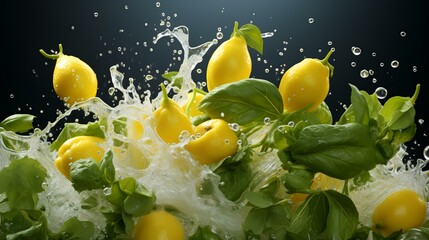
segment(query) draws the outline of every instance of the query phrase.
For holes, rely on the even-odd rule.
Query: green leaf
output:
[[[349,239],[353,234],[355,230],[358,223],[358,212],[354,204],[350,198],[336,191],[332,190],[326,190],[323,194],[327,197],[329,205],[329,210],[326,221],[327,223],[326,228],[322,235],[329,239]]]
[[[65,222],[60,231],[63,240],[83,240],[92,239],[94,234],[95,228],[95,224],[89,221],[81,221],[76,218],[77,217],[72,217]]]
[[[219,189],[222,191],[226,198],[232,201],[238,200],[246,189],[247,189],[252,179],[252,173],[250,168],[247,162],[240,161],[240,162],[226,166],[223,166],[215,170],[215,173],[219,175],[223,184],[219,184]]]
[[[4,239],[13,240],[29,239],[33,239],[48,240],[49,233],[46,219],[42,211],[36,210],[29,210],[27,211],[23,210],[13,209],[9,211],[2,213],[0,211],[0,233],[4,232],[6,235]]]
[[[388,99],[382,108],[380,112],[383,117],[387,123],[387,126],[392,130],[398,130],[405,129],[409,127],[414,124],[414,119],[416,111],[415,110],[414,105],[419,93],[420,85],[417,85],[416,90],[414,94],[411,98],[409,97],[404,97],[396,96]]]
[[[130,195],[124,200],[124,211],[128,214],[129,214],[135,217],[138,217],[148,213],[153,209],[154,201],[155,203],[155,198],[152,196],[147,196],[136,193],[134,193]]]
[[[255,235],[261,235],[263,234],[269,236],[274,232],[276,232],[280,229],[284,229],[287,226],[289,217],[289,211],[287,206],[281,205],[273,205],[266,208],[255,208],[251,209],[249,213],[244,222],[243,227],[244,230],[250,232]]]
[[[8,199],[9,206],[12,208],[23,209],[34,209],[38,201],[38,197],[37,193],[43,192],[42,184],[48,175],[46,169],[36,160],[26,157],[19,160],[13,160],[8,167],[3,168],[0,172],[0,193],[5,193]]]
[[[364,125],[368,125],[369,119],[369,114],[368,105],[366,100],[364,96],[355,86],[350,84],[351,90],[352,88],[351,97],[351,104],[353,105],[353,109],[355,114],[355,119],[356,123],[359,123]]]
[[[256,26],[252,24],[245,24],[238,30],[239,34],[244,37],[248,46],[259,52],[257,53],[263,54],[263,40],[260,29]]]
[[[72,163],[71,164],[70,172],[71,180],[75,189],[80,192],[86,190],[101,189],[106,183],[102,175],[99,164],[94,159],[88,158],[90,159],[81,159]]]
[[[107,152],[106,152],[102,159],[100,163],[100,167],[101,173],[103,177],[106,182],[112,184],[115,180],[115,168],[113,162],[113,154],[111,150]]]
[[[321,193],[312,194],[307,197],[303,204],[301,204],[297,211],[296,215],[292,219],[290,224],[288,227],[288,231],[302,236],[306,236],[308,240],[309,239],[318,239],[318,237],[325,229],[327,224],[326,220],[328,215],[329,209],[329,205],[327,197],[321,192]]]
[[[15,114],[6,118],[1,122],[0,123],[0,128],[4,128],[5,130],[10,131],[17,133],[24,133],[32,129],[33,129],[33,121],[35,117],[34,115],[26,114]]]
[[[181,77],[177,77],[177,74],[180,72],[174,71],[170,71],[161,75],[164,79],[168,80],[172,85],[174,87],[181,88],[181,87],[183,83],[183,78]]]
[[[264,118],[267,117],[273,120],[279,118],[283,112],[283,105],[282,98],[277,87],[273,84],[266,80],[256,79],[252,78],[236,82],[225,84],[218,87],[210,92],[202,99],[197,108],[201,111],[205,112],[210,118],[221,118],[231,123],[235,123],[242,125],[255,121],[263,122]]]
[[[190,235],[189,240],[220,240],[224,239],[222,238],[214,232],[213,232],[209,226],[206,226],[202,227],[198,227],[197,231],[191,236]]]
[[[384,161],[384,159],[376,147],[369,127],[358,123],[349,123],[342,125],[330,125],[324,124],[312,125],[304,128],[301,132],[296,142],[288,149],[292,153],[292,158],[300,164],[306,165],[315,172],[322,172],[329,176],[343,180],[352,178],[364,171],[371,170],[376,164]]]
[[[54,150],[58,150],[63,143],[69,139],[73,137],[85,135],[86,136],[94,136],[98,137],[103,138],[105,137],[104,133],[99,122],[91,122],[86,124],[72,123],[66,123],[57,138],[50,146],[51,151]]]
[[[120,190],[127,194],[133,194],[136,188],[136,180],[134,178],[130,177],[126,177],[126,178],[121,179],[118,181]]]
[[[307,190],[311,188],[312,181],[314,177],[314,172],[304,169],[292,169],[291,171],[287,173],[283,176],[284,184],[288,191],[288,193],[293,193],[302,190]]]
[[[247,200],[248,198],[249,203],[256,207],[261,208],[265,208],[271,206],[275,204],[275,199],[269,195],[265,193],[261,192],[248,192],[246,195]]]

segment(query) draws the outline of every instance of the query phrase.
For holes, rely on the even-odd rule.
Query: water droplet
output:
[[[417,66],[413,66],[412,69],[413,67],[413,72],[417,72]]]
[[[98,12],[94,12],[94,17],[98,17],[99,13],[98,15]]]
[[[265,70],[265,73],[269,73],[269,69],[267,67]]]
[[[223,33],[221,32],[217,32],[216,34],[216,38],[220,40],[221,39],[223,38]]]
[[[160,2],[156,2],[156,7],[160,7],[161,5],[161,3]]]
[[[356,66],[356,62],[351,62],[351,66],[354,67]]]
[[[384,67],[384,63],[382,61],[380,64],[380,67]]]
[[[333,43],[332,41],[328,41],[327,43],[330,47]]]
[[[362,50],[358,47],[353,46],[351,49],[352,53],[355,55],[360,55],[362,51],[360,51]]]
[[[71,30],[74,30],[75,28],[75,26],[71,26]]]
[[[220,115],[222,118],[225,116],[224,112],[221,112]]]
[[[236,123],[230,123],[229,126],[233,131],[238,131],[239,129],[239,125]]]
[[[261,33],[261,37],[264,38],[273,37],[274,35],[274,33],[272,32],[264,32],[266,33]]]
[[[401,37],[405,37],[406,36],[406,32],[405,31],[401,31],[400,34]]]
[[[270,124],[271,120],[269,117],[265,117],[263,121],[265,125],[266,123],[266,125]]]
[[[423,151],[423,155],[426,160],[429,160],[429,145],[425,147]]]
[[[377,97],[377,98],[382,99],[384,99],[387,95],[388,91],[383,87],[378,87],[375,91],[375,93]]]
[[[293,127],[295,124],[295,122],[293,121],[289,121],[291,122],[287,122],[289,123],[287,124],[289,127]]]
[[[127,10],[128,10],[128,5],[124,5],[124,9]]]
[[[301,53],[305,51],[303,50],[305,49],[301,48],[299,50]]]
[[[149,81],[153,79],[153,76],[149,74],[148,73],[145,77],[146,80]]]
[[[283,56],[284,55],[283,52],[279,52],[279,56]]]
[[[371,75],[374,75],[374,71],[371,69],[369,71],[368,69],[368,73]]]
[[[394,68],[400,67],[399,66],[399,61],[395,60],[394,59],[391,63],[391,67]]]
[[[106,195],[110,195],[112,193],[112,189],[109,187],[107,187],[103,189],[103,193]]]
[[[424,119],[419,119],[418,122],[420,125],[424,123]]]
[[[373,83],[376,83],[377,81],[376,77],[375,79],[374,77],[372,80]]]
[[[366,78],[370,75],[369,74],[368,70],[364,69],[360,71],[360,75],[362,78]]]
[[[10,94],[10,98],[14,98],[14,94]]]
[[[310,24],[314,22],[314,18],[309,18],[308,21]]]
[[[114,87],[110,87],[108,90],[108,93],[111,97],[113,95],[116,89]]]
[[[375,51],[374,53],[373,51],[372,56],[375,57],[376,55]]]
[[[43,182],[41,186],[44,190],[46,190],[48,186],[48,183],[47,182]]]

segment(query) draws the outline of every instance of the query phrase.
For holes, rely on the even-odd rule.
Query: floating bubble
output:
[[[314,18],[309,18],[308,21],[310,24],[314,22]]]
[[[424,119],[418,119],[418,122],[421,126],[424,122]]]
[[[373,83],[376,83],[377,81],[376,77],[375,79],[374,77],[372,80]]]
[[[426,160],[429,160],[429,145],[425,147],[423,151],[423,155]]]
[[[161,3],[160,2],[156,2],[156,7],[160,7],[161,5]]]
[[[305,51],[303,50],[305,49],[301,48],[299,50],[301,53]]]
[[[387,95],[388,92],[386,88],[382,87],[378,87],[375,91],[375,93],[377,97],[377,98],[382,99],[384,99]]]
[[[10,98],[14,98],[14,94],[10,94]]]
[[[401,31],[400,34],[401,37],[405,37],[406,36],[406,32],[405,31]]]
[[[238,131],[239,129],[239,125],[236,123],[232,123],[228,124],[230,128],[234,131]]]
[[[94,17],[98,17],[99,16],[98,12],[94,12]]]
[[[395,60],[394,59],[391,63],[391,67],[394,68],[400,67],[399,66],[399,61]]]
[[[223,38],[223,33],[221,32],[217,32],[216,34],[216,38],[220,40],[221,39]]]
[[[380,64],[380,67],[384,67],[384,63],[382,61]]]
[[[366,78],[371,74],[369,74],[368,70],[364,69],[360,71],[360,75],[362,78]]]
[[[356,66],[356,62],[351,62],[351,67],[355,67]]]
[[[267,117],[265,117],[264,120],[264,124],[268,125],[269,123],[270,125],[271,119],[272,118]]]
[[[333,43],[332,41],[328,41],[327,43],[330,47]]]
[[[412,69],[413,67],[413,72],[417,72],[417,66],[413,66]]]
[[[151,74],[147,74],[145,77],[146,80],[149,81],[153,79],[153,76]]]
[[[352,53],[355,55],[360,55],[362,51],[360,51],[362,50],[358,47],[353,46],[351,49]]]

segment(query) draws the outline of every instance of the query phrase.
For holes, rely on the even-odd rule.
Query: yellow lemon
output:
[[[387,236],[394,232],[402,230],[404,232],[414,227],[419,227],[425,222],[426,216],[426,210],[427,208],[426,203],[418,193],[409,189],[402,189],[392,193],[383,200],[375,209],[372,216],[373,228],[385,236]]]
[[[312,58],[306,58],[300,62],[294,65],[285,72],[280,82],[279,89],[283,99],[284,109],[289,112],[293,112],[301,109],[308,108],[307,111],[313,111],[323,102],[328,94],[330,85],[329,79],[333,72],[333,68],[328,61],[332,52],[331,50],[323,60]]]
[[[53,74],[53,87],[56,93],[69,107],[75,103],[83,101],[96,96],[98,84],[96,75],[92,68],[86,63],[77,57],[63,54],[63,49],[61,43],[59,46],[59,53],[51,55],[48,54],[42,50],[39,51],[46,57],[52,59],[56,59],[56,62]]]
[[[252,63],[245,38],[239,34],[235,34],[238,30],[238,23],[236,23],[234,27],[234,32],[231,37],[231,38],[221,44],[214,52],[209,60],[206,75],[207,87],[208,91],[213,90],[216,86],[249,78],[252,70]]]
[[[182,133],[184,131],[192,132],[192,124],[190,120],[186,114],[180,106],[173,100],[168,97],[167,92],[164,85],[162,83],[161,85],[163,96],[161,103],[159,108],[155,110],[154,115],[156,124],[155,129],[160,138],[164,140],[167,143],[179,143],[179,137]]]
[[[160,210],[156,210],[146,215],[142,216],[138,222],[135,226],[134,235],[134,240],[185,240],[184,226],[177,217],[165,211]]]
[[[71,163],[81,159],[91,158],[99,162],[100,162],[104,155],[104,150],[102,146],[104,139],[99,137],[91,136],[78,136],[69,139],[62,144],[58,151],[58,155],[55,161],[55,165],[62,174],[68,178],[70,178],[70,165]]]

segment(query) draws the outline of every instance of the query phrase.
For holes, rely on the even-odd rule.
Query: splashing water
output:
[[[148,189],[154,192],[157,206],[172,207],[181,213],[180,218],[186,223],[186,235],[191,236],[199,226],[212,226],[213,230],[226,239],[236,238],[240,239],[244,238],[242,226],[249,210],[243,202],[233,202],[227,199],[219,189],[220,177],[212,172],[208,167],[196,163],[183,148],[184,142],[171,145],[164,143],[156,134],[153,119],[153,112],[159,105],[162,97],[161,93],[153,99],[149,90],[145,91],[143,95],[139,95],[131,80],[128,87],[124,86],[124,74],[119,71],[119,64],[109,68],[113,87],[109,88],[109,92],[119,92],[123,96],[116,107],[110,106],[97,97],[76,104],[58,116],[54,122],[49,122],[44,129],[35,129],[33,133],[27,136],[21,136],[11,132],[0,131],[0,168],[7,167],[11,161],[27,156],[38,160],[46,169],[49,176],[44,184],[44,189],[39,198],[39,207],[44,206],[49,229],[55,232],[60,230],[66,220],[72,217],[93,222],[97,228],[96,235],[103,231],[106,223],[100,209],[108,207],[109,203],[103,198],[104,190],[97,190],[77,192],[72,185],[53,165],[58,152],[50,150],[50,143],[47,139],[50,132],[74,112],[84,111],[86,117],[92,113],[95,119],[104,119],[108,127],[102,128],[107,140],[102,147],[107,150],[112,150],[117,179],[132,176]],[[217,43],[216,39],[194,47],[189,46],[189,32],[187,27],[179,26],[172,30],[168,29],[158,34],[154,41],[155,44],[165,37],[176,38],[180,43],[184,52],[183,62],[175,78],[182,78],[183,82],[180,89],[173,87],[171,83],[166,86],[167,90],[173,89],[176,93],[173,98],[178,102],[186,100],[186,94],[197,86],[190,76],[196,65],[202,61],[204,55],[210,47]],[[259,160],[255,163],[254,180],[251,185],[263,186],[274,170],[279,168],[280,162],[269,161],[270,154],[259,156]],[[115,120],[126,118],[129,135],[125,135],[115,132]],[[97,199],[99,206],[89,210],[82,209],[81,206],[89,195]],[[17,151],[9,149],[2,139],[11,139],[20,147]],[[202,195],[203,184],[210,184],[211,194]],[[135,124],[145,130],[139,134]],[[118,140],[124,144],[118,146],[114,144]]]

